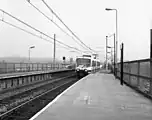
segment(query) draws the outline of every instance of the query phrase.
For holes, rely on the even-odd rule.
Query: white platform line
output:
[[[60,94],[51,102],[38,112],[31,118],[28,120],[34,120],[35,119],[43,112],[55,102],[65,93],[70,89],[76,85],[77,84],[79,83],[77,82],[79,82],[86,78],[87,77],[89,76],[87,76],[85,77],[75,83],[71,86],[69,87]]]

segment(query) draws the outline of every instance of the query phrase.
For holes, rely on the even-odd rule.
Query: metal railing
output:
[[[64,69],[67,65],[68,64],[63,64],[59,63],[61,64],[46,63],[14,63],[0,62],[0,74],[8,73],[19,72],[23,72],[38,71],[44,71],[49,70]]]
[[[143,59],[141,60],[137,60],[125,62],[122,64],[124,64],[123,67],[123,81],[127,84],[143,93],[147,94],[148,95],[152,96],[152,92],[151,94],[150,91],[152,88],[151,84],[150,83],[152,79],[150,76],[150,59]],[[121,64],[119,63],[117,64],[116,77],[120,78],[120,74],[121,72],[120,67],[121,69]]]

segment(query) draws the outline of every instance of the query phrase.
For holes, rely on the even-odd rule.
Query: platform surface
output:
[[[121,86],[119,80],[115,79],[112,74],[97,73],[95,74],[91,74],[87,76],[79,81],[74,85],[59,96],[52,102],[48,104],[45,108],[40,111],[29,120],[152,120],[152,102],[148,99],[133,90],[125,85]]]

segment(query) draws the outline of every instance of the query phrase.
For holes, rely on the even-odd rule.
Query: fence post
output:
[[[121,85],[123,85],[123,48],[124,46],[122,42],[121,49],[121,81],[120,79]]]
[[[115,50],[115,32],[114,34],[114,75],[116,78],[116,58],[115,53],[116,55]]]
[[[37,62],[37,71],[40,69],[38,68],[39,64]]]
[[[22,63],[20,61],[20,68],[19,69],[21,70],[18,70],[22,72]]]
[[[116,63],[116,78],[119,78],[119,71],[120,73],[119,68],[119,64],[121,63]]]
[[[41,67],[42,72],[44,70],[44,66],[42,62]]]
[[[117,79],[117,67],[118,63],[115,63],[115,76]]]
[[[4,65],[5,63],[5,73],[7,73],[7,63],[5,61]]]
[[[48,64],[46,62],[46,72],[48,69]]]
[[[131,83],[131,74],[130,76],[131,72],[131,65],[130,64],[132,63],[128,63],[129,69],[129,81],[128,81],[130,85]]]
[[[140,86],[140,76],[139,78],[140,72],[140,61],[138,61],[137,66],[138,64],[137,70],[138,68],[137,75],[138,73],[137,82],[137,88],[141,87]]]
[[[151,95],[152,93],[152,58],[150,58],[150,91],[149,91]]]
[[[150,29],[150,94],[152,94],[152,29]]]
[[[32,67],[32,70],[30,71],[34,71],[33,68],[34,68],[33,64],[35,63],[31,63]]]
[[[13,72],[17,72],[15,70],[15,63],[13,63]]]
[[[26,73],[28,70],[28,66],[29,66],[27,62],[26,64]]]

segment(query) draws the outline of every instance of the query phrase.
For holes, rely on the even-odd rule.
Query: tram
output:
[[[77,77],[80,78],[85,76],[92,72],[97,70],[100,69],[100,61],[94,57],[90,55],[82,55],[84,56],[77,57],[76,60],[76,69]]]

